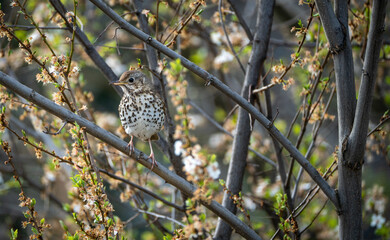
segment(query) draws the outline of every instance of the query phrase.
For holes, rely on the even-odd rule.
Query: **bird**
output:
[[[133,137],[135,137],[149,143],[150,150],[151,152],[149,158],[152,159],[152,168],[157,165],[154,155],[151,141],[159,139],[158,133],[163,127],[165,120],[165,104],[159,93],[155,90],[151,81],[145,74],[138,70],[129,70],[122,74],[118,81],[113,82],[114,85],[118,85],[123,91],[123,95],[118,108],[121,123],[125,131],[131,138],[128,146],[130,149],[130,153],[134,150]]]

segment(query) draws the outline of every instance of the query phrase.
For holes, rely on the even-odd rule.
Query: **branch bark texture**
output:
[[[232,156],[230,162],[227,177],[227,181],[226,186],[232,193],[225,192],[223,199],[223,206],[233,213],[236,214],[237,208],[231,197],[238,194],[242,188],[242,184],[245,171],[249,143],[252,130],[250,116],[246,110],[240,107],[238,117],[238,121],[236,129],[236,135],[234,136]],[[241,92],[241,96],[244,98],[248,98],[249,102],[253,102],[253,97],[251,91],[257,84],[259,80],[264,61],[266,59],[272,24],[273,15],[274,1],[262,0],[259,4],[257,16],[257,26],[253,44],[253,49],[248,63],[244,83]],[[225,222],[221,219],[219,219],[214,238],[217,239],[230,239],[232,231],[232,228]]]
[[[100,140],[114,147],[151,170],[152,163],[146,154],[136,149],[135,148],[129,156],[129,149],[128,151],[127,143],[116,136],[84,118],[56,104],[38,93],[32,89],[20,83],[15,79],[1,72],[0,73],[0,84],[11,90],[22,97],[50,113],[70,123],[74,123],[76,122],[90,134]],[[201,201],[202,204],[230,224],[239,234],[247,239],[261,239],[254,230],[240,220],[233,214],[216,201],[212,200],[213,201]],[[170,171],[165,167],[160,164],[152,169],[154,170],[152,171],[169,183],[177,188],[187,195],[191,197],[197,188],[184,179]]]
[[[331,3],[327,0],[317,0],[316,3],[331,49],[333,56],[336,79],[339,132],[339,149],[338,160],[339,178],[338,182],[339,186],[339,198],[341,207],[341,211],[339,217],[339,239],[363,239],[362,226],[362,198],[361,193],[362,171],[362,167],[364,160],[364,152],[368,128],[369,114],[371,107],[373,93],[380,50],[383,38],[385,13],[387,0],[373,0],[373,8],[368,37],[368,41],[361,80],[358,103],[356,105],[356,99],[354,75],[352,51],[348,33],[348,1],[336,0],[334,4],[335,11],[333,12]],[[340,38],[344,41],[340,45]]]
[[[109,82],[113,82],[119,79],[116,75],[97,51],[93,45],[88,39],[88,38],[84,33],[79,27],[75,25],[71,25],[68,21],[65,15],[68,12],[60,1],[61,0],[49,0],[51,4],[60,15],[66,24],[66,26],[70,32],[75,31],[75,35],[77,39],[84,47],[85,51],[94,63],[100,70]],[[121,97],[122,91],[119,86],[114,86],[114,88]]]
[[[269,120],[244,98],[232,90],[217,78],[187,59],[141,31],[123,19],[114,11],[103,2],[100,0],[89,0],[104,12],[108,16],[116,22],[123,29],[156,49],[170,58],[175,59],[180,59],[182,64],[182,65],[206,81],[206,85],[212,85],[249,112],[254,118],[268,130],[270,134],[276,138],[285,148],[290,153],[292,157],[296,159],[318,185],[336,207],[337,209],[339,207],[338,200],[336,196],[335,190],[330,187],[328,183],[324,180],[318,172],[310,163],[288,139],[274,126],[270,120]]]

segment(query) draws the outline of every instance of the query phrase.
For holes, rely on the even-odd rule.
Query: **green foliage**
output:
[[[11,239],[12,240],[17,240],[18,238],[18,229],[14,230],[12,227],[10,231],[11,233],[11,237],[10,235]]]

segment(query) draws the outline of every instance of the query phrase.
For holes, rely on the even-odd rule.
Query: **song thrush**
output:
[[[118,109],[121,122],[127,134],[132,136],[128,145],[130,148],[130,152],[134,150],[133,139],[134,136],[144,141],[148,141],[150,147],[151,153],[149,157],[153,160],[152,168],[157,164],[155,160],[151,142],[153,140],[158,140],[159,138],[157,134],[161,129],[165,120],[164,101],[160,96],[153,88],[152,82],[142,72],[135,70],[127,71],[122,74],[119,80],[113,83],[115,85],[119,85],[124,93],[119,105]]]

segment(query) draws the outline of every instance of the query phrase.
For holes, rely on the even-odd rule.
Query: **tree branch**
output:
[[[66,24],[67,28],[70,32],[73,32],[73,27],[75,27],[75,35],[77,39],[84,47],[85,51],[89,56],[90,58],[100,70],[106,78],[110,83],[119,79],[116,75],[99,54],[92,43],[88,39],[84,33],[77,25],[73,26],[73,25],[69,23],[65,15],[68,12],[60,1],[61,0],[49,0],[51,4],[59,14]],[[114,89],[119,93],[117,94],[122,95],[122,91],[119,86],[114,86]]]
[[[20,83],[15,79],[1,72],[0,73],[0,83],[7,88],[13,91],[27,100],[46,110],[48,112],[64,120],[72,123],[76,122],[90,134],[100,140],[112,146],[130,157],[151,170],[152,163],[148,156],[142,152],[136,149],[134,149],[130,155],[128,150],[127,143],[116,136],[93,123],[56,104],[30,88]],[[215,201],[208,202],[201,200],[201,203],[227,222],[241,235],[246,238],[253,239],[261,239],[254,230],[241,221],[233,214],[225,209],[225,208]],[[184,179],[173,173],[160,164],[160,165],[154,167],[152,171],[162,178],[167,182],[179,189],[188,196],[192,196],[196,189],[196,187],[192,185]]]
[[[227,176],[226,185],[230,192],[225,192],[223,199],[223,206],[235,214],[237,210],[237,208],[232,198],[232,195],[237,195],[241,191],[243,179],[245,171],[250,137],[252,132],[251,117],[246,110],[239,107],[238,121],[236,129],[236,133],[234,137],[232,155],[230,162]],[[244,83],[241,92],[241,96],[247,99],[249,95],[248,103],[252,104],[253,100],[252,87],[256,86],[259,80],[264,61],[265,61],[268,47],[272,24],[274,1],[262,0],[258,6],[256,31],[253,43],[253,49],[247,66]],[[219,218],[214,237],[216,239],[230,239],[232,231],[232,228],[225,222],[220,219]]]
[[[344,31],[346,30],[348,26],[342,26],[337,18],[335,13],[329,0],[317,0],[315,1],[317,8],[320,15],[321,21],[324,27],[325,33],[330,45],[330,49],[332,53],[336,53],[344,49],[345,45],[346,36]]]
[[[231,89],[217,78],[192,62],[186,58],[180,55],[148,35],[139,30],[119,16],[117,13],[100,0],[89,0],[92,2],[126,31],[145,42],[172,59],[180,59],[182,64],[182,65],[206,81],[206,85],[212,85],[237,103],[246,110],[268,130],[270,134],[274,136],[285,148],[290,153],[292,157],[296,159],[308,173],[315,182],[319,185],[321,189],[327,196],[335,206],[339,210],[339,205],[335,190],[330,187],[328,183],[324,180],[318,172],[310,163],[274,125],[261,113],[251,104],[245,99]]]
[[[368,36],[368,41],[366,50],[361,78],[361,83],[359,91],[359,94],[353,128],[349,140],[348,144],[350,148],[349,152],[352,154],[351,161],[363,159],[365,148],[368,129],[369,115],[371,108],[375,82],[376,80],[379,57],[383,40],[383,34],[385,30],[384,22],[386,13],[386,8],[387,0],[373,0],[372,14]]]
[[[249,27],[246,23],[246,22],[242,15],[239,11],[238,6],[239,2],[238,4],[237,0],[228,0],[228,1],[235,13],[241,25],[246,33],[247,36],[250,41],[254,40],[253,39],[253,36]]]

